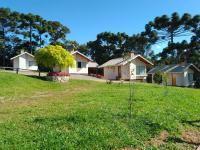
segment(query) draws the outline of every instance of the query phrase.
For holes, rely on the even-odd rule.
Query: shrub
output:
[[[196,88],[200,88],[200,77],[197,77],[195,83],[194,87]]]
[[[162,76],[161,72],[156,72],[153,77],[153,79],[155,83],[160,84],[162,83]]]
[[[60,46],[56,45],[57,46],[51,45],[49,45],[45,47],[38,50],[35,55],[36,62],[41,66],[46,67],[52,69],[53,69],[53,67],[57,66],[61,69],[68,67],[72,67],[74,64],[74,57],[70,53]]]

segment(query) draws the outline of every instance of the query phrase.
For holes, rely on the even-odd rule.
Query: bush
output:
[[[60,46],[59,45],[53,46],[55,45],[48,45],[47,47],[41,48],[36,52],[35,57],[37,64],[44,67],[49,68],[52,70],[55,66],[57,66],[61,69],[63,69],[67,67],[72,67],[74,64],[74,59],[73,55]]]
[[[153,79],[155,83],[160,84],[162,83],[162,76],[161,72],[156,72],[153,77]]]
[[[200,88],[200,77],[196,78],[196,79],[194,87],[196,88]]]

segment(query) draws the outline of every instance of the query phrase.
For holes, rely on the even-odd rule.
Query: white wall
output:
[[[146,64],[138,59],[134,59],[130,64],[130,73],[131,79],[146,79],[147,74],[146,73]],[[145,74],[143,75],[136,75],[136,66],[143,66],[141,65],[145,66]]]
[[[192,73],[194,78],[194,71],[193,70],[189,68],[189,69],[184,72],[184,86],[188,86],[191,85],[191,84],[188,79],[188,73]]]
[[[13,68],[19,68],[19,57],[18,57],[14,59],[13,60]]]
[[[25,54],[22,55],[13,59],[13,66],[15,69],[18,68],[23,69],[34,70],[38,70],[38,67],[34,58],[35,57],[32,57],[25,53]],[[35,62],[34,63],[32,66],[29,66],[29,61]]]
[[[130,64],[129,63],[123,66],[121,66],[121,78],[125,80],[131,79],[130,78]]]
[[[117,67],[114,66],[112,67],[104,67],[104,78],[110,80],[116,80],[116,78],[118,75],[118,67],[116,66]]]
[[[77,74],[88,74],[88,63],[89,63],[88,59],[87,59],[82,56],[78,54],[74,54],[75,62],[74,63],[74,67],[66,68],[66,70],[68,73]],[[84,68],[78,68],[77,66],[77,62],[85,62],[86,63],[86,67]]]

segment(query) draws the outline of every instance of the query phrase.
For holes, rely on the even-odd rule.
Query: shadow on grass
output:
[[[200,142],[197,142],[187,141],[177,137],[170,137],[165,141],[168,142],[179,143],[192,145],[197,146],[199,146],[200,144]]]
[[[48,80],[44,77],[46,76],[42,76],[32,75],[27,75],[25,76],[30,77],[35,79],[39,79],[45,81],[46,81]]]
[[[196,127],[200,128],[200,118],[199,120],[195,120],[187,121],[182,121],[182,123],[185,123],[190,125]]]

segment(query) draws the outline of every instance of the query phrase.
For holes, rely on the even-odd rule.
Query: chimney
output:
[[[134,52],[129,52],[128,55],[131,59],[132,58],[135,56]]]

